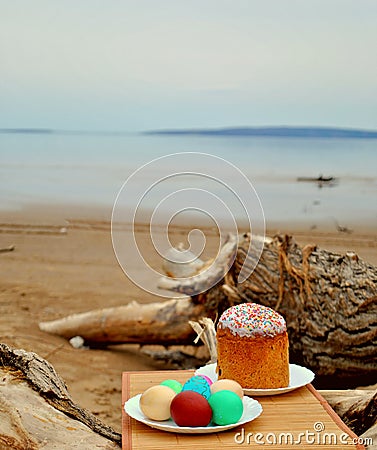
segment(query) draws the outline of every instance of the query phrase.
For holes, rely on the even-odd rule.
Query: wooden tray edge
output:
[[[322,406],[326,411],[339,428],[349,435],[352,439],[358,439],[358,436],[349,428],[332,408],[325,398],[314,388],[312,384],[305,385],[311,393],[317,398]],[[357,442],[354,447],[358,450],[366,450],[365,446]]]

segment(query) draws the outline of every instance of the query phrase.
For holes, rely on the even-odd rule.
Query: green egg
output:
[[[160,383],[160,384],[168,387],[178,394],[179,393],[182,391],[182,384],[176,380],[172,379],[167,379]]]
[[[239,396],[233,392],[228,390],[221,390],[211,395],[208,401],[213,411],[212,422],[218,425],[226,425],[235,423],[239,421],[243,413],[243,403]]]

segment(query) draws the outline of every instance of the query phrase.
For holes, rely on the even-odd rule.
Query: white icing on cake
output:
[[[222,329],[229,329],[233,335],[237,335],[243,337],[264,337],[262,336],[272,337],[284,333],[286,330],[286,323],[283,317],[271,308],[261,305],[253,303],[243,303],[231,307],[224,311],[219,320],[218,327]]]

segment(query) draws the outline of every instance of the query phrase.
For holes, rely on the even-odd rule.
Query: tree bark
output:
[[[65,449],[76,448],[79,442],[83,443],[82,448],[91,448],[114,449],[121,445],[121,435],[108,426],[104,424],[88,411],[75,404],[69,394],[63,381],[48,362],[34,353],[11,348],[4,344],[0,344],[0,372],[1,376],[0,387],[0,448],[6,450]]]

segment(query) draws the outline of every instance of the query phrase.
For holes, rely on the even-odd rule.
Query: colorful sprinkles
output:
[[[278,313],[271,308],[261,305],[253,303],[243,303],[231,307],[224,311],[219,320],[218,326],[223,329],[227,328],[234,334],[241,336],[268,336],[273,337],[286,331],[286,324],[284,318]]]

